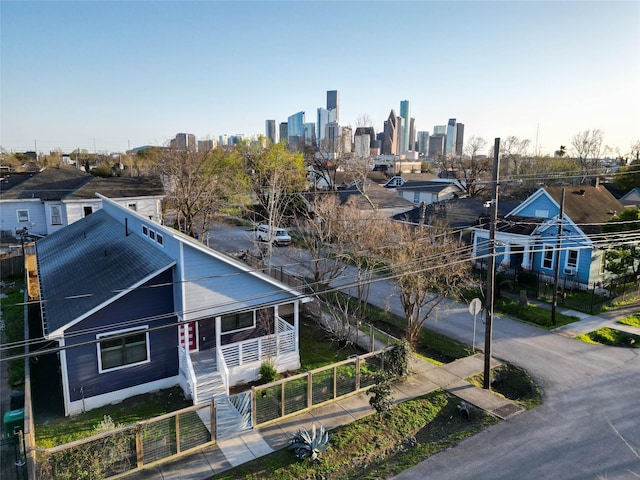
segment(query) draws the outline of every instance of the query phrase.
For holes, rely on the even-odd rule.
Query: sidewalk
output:
[[[350,423],[375,412],[369,404],[369,396],[364,393],[360,393],[341,400],[283,420],[265,427],[254,430],[220,442],[199,452],[156,467],[131,474],[128,479],[176,480],[180,479],[195,480],[207,479],[211,476],[286,447],[290,439],[300,427],[310,428],[312,424],[321,425],[330,430]],[[484,358],[482,354],[477,354],[470,357],[463,358],[446,365],[438,366],[414,357],[411,361],[410,368],[412,374],[407,378],[395,383],[393,390],[395,402],[399,403],[443,388],[464,401],[504,420],[525,410],[518,405],[481,388],[474,386],[463,379],[484,371]],[[498,366],[501,362],[493,361],[492,368]]]

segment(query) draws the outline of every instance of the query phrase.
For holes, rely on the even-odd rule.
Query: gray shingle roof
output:
[[[40,292],[43,303],[45,334],[49,334],[98,306],[116,297],[120,291],[130,288],[152,275],[168,268],[175,262],[158,248],[149,248],[149,241],[136,235],[125,235],[125,227],[101,210],[36,242],[39,270]]]
[[[73,167],[61,165],[44,169],[40,172],[31,174],[28,179],[18,182],[9,177],[9,183],[3,184],[0,193],[0,199],[25,199],[36,198],[46,201],[52,201],[64,199],[95,199],[95,194],[100,193],[110,198],[121,198],[147,196],[163,196],[165,193],[160,177],[96,177],[86,172]]]
[[[62,199],[68,194],[91,180],[93,176],[85,172],[72,167],[59,166],[61,167],[47,168],[38,173],[34,173],[30,178],[22,182],[10,189],[2,192],[1,199],[25,199],[36,198],[46,201],[53,201]]]

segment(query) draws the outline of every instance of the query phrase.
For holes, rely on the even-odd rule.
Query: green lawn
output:
[[[268,479],[288,480],[309,479],[382,479],[397,474],[438,451],[448,448],[465,438],[473,435],[498,420],[472,408],[469,419],[462,418],[457,411],[459,400],[443,391],[437,391],[430,394],[395,405],[389,419],[381,419],[374,414],[331,431],[330,448],[322,454],[318,462],[300,461],[287,449],[280,450],[212,477],[217,480],[245,479],[249,480]],[[312,425],[299,425],[310,431]]]
[[[552,325],[551,310],[546,308],[533,305],[529,303],[524,309],[517,300],[506,298],[500,298],[495,301],[494,307],[497,312],[503,313],[512,317],[547,329],[551,329],[578,321],[579,317],[565,315],[556,311],[556,324]]]
[[[2,311],[2,317],[5,328],[6,344],[19,343],[24,340],[24,279],[16,277],[11,279],[2,279],[6,282],[14,282],[13,286],[7,288],[4,293],[8,296],[1,299],[0,303]],[[24,383],[24,359],[9,360],[9,385],[13,387],[19,386]],[[8,351],[8,355],[16,355],[24,353],[23,347],[15,347]]]
[[[640,348],[640,336],[631,334],[610,328],[604,327],[586,334],[582,334],[577,337],[578,339],[588,343],[618,347],[635,348]]]
[[[640,313],[636,314],[631,315],[619,320],[618,323],[636,327],[640,327]]]

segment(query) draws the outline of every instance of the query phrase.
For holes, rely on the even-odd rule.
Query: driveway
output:
[[[521,366],[531,374],[542,390],[543,402],[541,406],[493,426],[485,431],[425,460],[394,478],[399,479],[518,479],[621,479],[640,478],[640,350],[589,345],[557,333],[549,332],[499,315],[494,320],[492,349],[494,357]],[[427,327],[468,344],[472,344],[473,318],[464,305],[446,301],[439,310],[436,317],[428,321]],[[383,281],[371,284],[370,302],[399,314],[402,310],[392,282]],[[239,238],[243,235],[238,227],[216,227],[210,244],[231,253],[237,250]],[[305,255],[292,247],[277,250],[271,263],[300,271],[296,264]],[[484,343],[483,322],[478,317],[476,345],[482,349]],[[224,246],[225,241],[234,246],[231,250]],[[342,278],[338,282],[349,284],[348,279]]]

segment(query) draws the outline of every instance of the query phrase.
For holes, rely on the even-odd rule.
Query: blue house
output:
[[[559,262],[559,276],[562,282],[574,288],[587,289],[603,284],[612,275],[605,270],[605,253],[602,241],[602,227],[610,218],[623,210],[623,205],[602,186],[590,186],[581,185],[566,187],[542,187],[499,220],[496,227],[496,241],[497,263],[500,269],[518,269],[539,273],[542,279],[553,279],[555,264]],[[485,216],[474,229],[473,254],[476,266],[482,268],[487,262],[489,238],[489,221]],[[564,208],[561,228],[559,233],[560,208],[563,188],[565,192]]]
[[[197,404],[210,401],[215,395],[228,395],[230,386],[257,379],[261,363],[268,359],[281,371],[299,368],[298,335],[300,305],[309,299],[286,285],[153,220],[100,195],[102,203],[100,210],[61,229],[36,242],[36,258],[43,336],[61,346],[59,357],[65,414],[70,415],[122,400],[131,396],[177,385]]]

